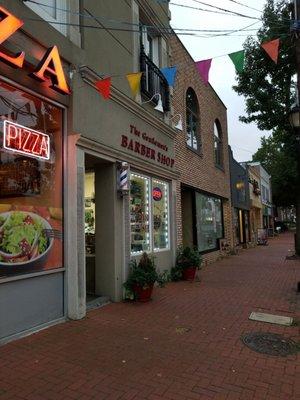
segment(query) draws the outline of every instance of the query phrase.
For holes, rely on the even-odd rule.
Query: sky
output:
[[[171,0],[170,7],[172,17],[171,24],[173,28],[208,29],[223,30],[240,29],[252,24],[248,29],[255,29],[254,31],[244,32],[238,32],[232,35],[206,38],[189,36],[179,36],[181,40],[194,59],[196,61],[216,57],[212,62],[210,73],[210,83],[226,106],[228,115],[228,125],[229,143],[232,147],[235,159],[239,161],[246,161],[252,159],[252,154],[256,152],[260,145],[260,138],[265,135],[268,136],[269,132],[259,130],[255,124],[245,124],[239,121],[239,116],[245,115],[245,107],[244,98],[239,96],[233,91],[232,86],[236,83],[235,78],[235,68],[228,56],[219,57],[242,49],[247,34],[255,35],[256,31],[261,25],[260,21],[236,16],[219,14],[201,11],[175,6],[177,4],[217,11],[209,6],[214,6],[233,11],[252,17],[260,18],[262,13],[236,3],[241,3],[249,7],[262,11],[266,0],[203,0],[200,5],[199,0]]]

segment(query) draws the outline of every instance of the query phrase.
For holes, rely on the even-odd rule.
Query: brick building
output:
[[[181,172],[177,187],[177,243],[186,246],[196,245],[203,254],[205,262],[211,262],[220,256],[225,244],[232,248],[233,239],[232,218],[230,191],[230,181],[228,151],[227,118],[226,108],[212,87],[204,84],[195,67],[194,60],[177,37],[173,36],[170,41],[171,49],[171,65],[178,65],[179,69],[173,93],[173,109],[174,121],[181,116],[183,121],[183,130],[178,133],[175,142],[175,149],[176,167]]]

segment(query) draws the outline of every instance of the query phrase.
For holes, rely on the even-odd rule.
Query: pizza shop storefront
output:
[[[2,47],[0,54],[0,343],[8,341],[34,329],[40,329],[51,324],[65,319],[64,209],[64,188],[66,120],[70,92],[59,53],[55,46],[48,50],[36,43],[35,54],[38,58],[34,58],[29,52],[18,56]],[[27,37],[23,36],[24,49],[31,48],[26,44]],[[33,79],[33,71],[43,79]],[[52,73],[47,67],[52,64]],[[10,58],[9,64],[5,58]]]

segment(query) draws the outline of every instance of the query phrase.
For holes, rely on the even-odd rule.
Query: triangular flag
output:
[[[273,61],[277,64],[278,59],[279,49],[280,39],[277,39],[267,42],[261,44],[261,46],[266,52]]]
[[[134,98],[136,96],[140,89],[140,84],[142,73],[142,72],[138,73],[134,73],[128,74],[126,76],[130,87]]]
[[[209,73],[211,65],[212,59],[206,59],[208,60],[204,60],[196,62],[196,67],[203,80],[206,86],[208,84],[209,78]]]
[[[95,82],[95,85],[100,93],[103,97],[104,99],[108,99],[110,97],[111,87],[111,78],[109,77]]]
[[[244,64],[245,54],[244,50],[243,50],[232,53],[228,54],[228,55],[232,61],[237,71],[241,73],[242,72],[244,68]]]
[[[171,67],[162,68],[160,69],[162,73],[166,79],[168,83],[168,85],[173,87],[174,85],[177,71],[177,67],[175,66]]]

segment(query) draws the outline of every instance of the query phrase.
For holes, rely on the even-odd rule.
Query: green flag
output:
[[[232,53],[228,55],[232,61],[236,68],[237,72],[242,72],[244,67],[244,50],[240,50],[242,51],[239,51]]]

